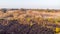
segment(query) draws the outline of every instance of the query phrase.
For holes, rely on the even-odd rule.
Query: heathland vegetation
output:
[[[60,10],[53,10],[45,9],[47,10],[43,9],[0,9],[0,33],[2,34],[6,33],[4,34],[41,34],[39,33],[44,34],[52,34],[59,33],[60,31],[60,17],[59,13],[60,15]]]

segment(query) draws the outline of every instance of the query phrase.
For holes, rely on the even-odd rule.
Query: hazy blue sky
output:
[[[56,9],[60,9],[60,0],[0,0],[0,8],[49,8]]]

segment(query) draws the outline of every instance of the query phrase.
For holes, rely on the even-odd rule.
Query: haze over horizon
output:
[[[48,9],[46,8],[51,9],[60,9],[60,0],[0,0],[0,8],[25,8],[30,9],[28,8],[37,9],[37,8],[40,9]]]

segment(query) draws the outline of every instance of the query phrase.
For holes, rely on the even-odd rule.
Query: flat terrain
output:
[[[0,14],[0,33],[3,34],[55,34],[56,30],[56,27],[60,28],[60,14],[59,16],[60,12],[57,10],[12,10],[2,11],[1,9]],[[58,30],[58,32],[59,32],[59,31]]]

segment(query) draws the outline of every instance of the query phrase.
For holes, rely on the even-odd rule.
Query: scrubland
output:
[[[52,34],[59,33],[60,31],[60,10],[40,10],[42,9],[38,10],[28,10],[24,9],[26,10],[22,9],[24,10],[6,10],[5,14],[4,11],[0,10],[0,33],[2,34],[6,33],[4,34]]]

